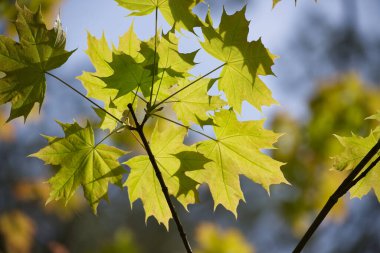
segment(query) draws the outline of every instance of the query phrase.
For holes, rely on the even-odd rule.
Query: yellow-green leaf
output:
[[[219,28],[214,29],[212,25],[211,16],[207,17],[208,26],[201,27],[204,35],[205,41],[200,44],[209,54],[225,63],[221,73],[218,86],[220,90],[225,92],[228,102],[237,112],[241,112],[242,102],[245,100],[260,110],[262,106],[267,106],[278,103],[272,97],[271,92],[258,76],[273,75],[271,68],[275,57],[264,47],[261,40],[248,42],[247,39],[249,28],[249,23],[245,17],[245,7],[243,9],[230,16],[224,11],[223,12]]]
[[[47,29],[41,14],[40,8],[35,14],[25,7],[17,7],[18,14],[15,23],[19,38],[19,43],[10,38],[0,35],[0,74],[0,105],[11,101],[12,107],[8,121],[21,116],[26,120],[35,103],[39,103],[40,108],[43,102],[46,88],[45,72],[57,68],[66,62],[72,53],[65,50],[66,38],[59,19],[57,20],[54,29]]]
[[[179,202],[187,209],[187,205],[197,202],[197,190],[198,182],[185,175],[185,172],[192,171],[202,170],[204,166],[209,160],[202,155],[196,152],[194,148],[184,145],[183,140],[186,134],[186,129],[177,127],[170,125],[161,130],[159,128],[159,124],[157,124],[152,134],[150,142],[151,148],[170,194],[176,197]],[[168,222],[171,217],[171,213],[153,168],[149,160],[149,157],[145,155],[140,155],[129,160],[125,163],[132,169],[125,184],[128,188],[129,197],[132,204],[138,199],[142,200],[146,215],[146,219],[151,216],[155,217],[157,221],[163,224],[168,228]]]
[[[202,23],[196,15],[191,12],[192,8],[203,0],[182,0],[179,4],[178,0],[115,0],[119,5],[132,11],[134,11],[129,15],[133,15],[140,16],[147,15],[155,11],[156,7],[158,9],[170,26],[174,26],[178,31],[185,29],[189,31],[193,31],[193,28],[202,26]]]
[[[380,137],[380,125],[375,130],[370,132],[369,136],[362,138],[364,137],[357,136],[353,134],[352,137],[344,137],[336,136],[339,141],[344,148],[342,153],[334,157],[334,168],[338,170],[353,170],[360,162],[364,157],[378,141]],[[362,179],[354,186],[350,190],[350,195],[352,198],[355,197],[361,198],[365,195],[372,189],[373,189],[378,199],[380,200],[380,186],[379,182],[380,178],[380,163],[377,163],[374,168],[371,169],[366,176]],[[367,118],[368,119],[374,119],[380,122],[380,115],[379,113]],[[368,166],[375,160],[380,156],[380,152],[377,153],[367,165]]]
[[[272,144],[276,142],[280,135],[263,128],[263,120],[257,121],[239,122],[234,112],[230,110],[225,110],[215,113],[214,122],[214,130],[217,141],[212,140],[202,141],[196,145],[197,151],[214,161],[205,165],[206,169],[192,172],[185,173],[198,182],[207,183],[213,196],[215,209],[220,204],[232,212],[237,216],[236,210],[240,200],[245,200],[241,190],[239,176],[243,175],[255,182],[262,185],[268,192],[271,184],[287,183],[280,169],[283,164],[262,153],[261,149],[273,149]]]
[[[334,158],[334,168],[340,170],[350,170],[354,169],[356,165],[360,162],[373,146],[377,143],[379,136],[375,137],[374,133],[371,133],[369,136],[364,138],[359,136],[354,135],[351,137],[342,137],[336,136],[344,148],[343,152]],[[380,179],[380,164],[378,163],[369,173],[354,186],[350,190],[350,195],[352,198],[356,197],[361,198],[365,195],[369,193],[372,188],[379,199],[380,199],[380,187],[379,183]],[[377,158],[378,158],[380,154],[379,152],[368,164],[368,165]]]
[[[67,203],[80,185],[82,185],[85,196],[95,213],[100,199],[107,199],[108,185],[110,183],[121,185],[122,175],[125,171],[118,161],[120,157],[126,154],[126,152],[116,148],[103,144],[95,145],[93,130],[89,122],[85,128],[80,127],[77,123],[71,124],[67,124],[59,123],[66,136],[62,138],[45,136],[48,141],[48,145],[36,153],[31,155],[42,160],[47,164],[59,166],[59,170],[54,177],[49,180],[52,188],[48,201],[63,199]]]
[[[96,71],[95,73],[85,72],[80,76],[78,78],[86,89],[88,97],[94,98],[103,102],[105,106],[105,109],[117,117],[121,119],[125,110],[127,109],[127,105],[133,101],[134,94],[130,93],[117,97],[119,91],[111,88],[107,88],[107,84],[102,79],[110,76],[114,74],[114,71],[109,63],[112,62],[112,51],[108,45],[104,35],[99,39],[98,39],[88,33],[88,48],[86,52],[88,55]],[[108,129],[112,130],[116,128],[117,124],[116,120],[102,112],[97,111],[102,120],[101,129]],[[138,54],[135,50],[139,50],[139,46],[135,45],[134,47],[128,47],[128,53]],[[128,33],[133,33],[133,28],[130,29],[127,34],[120,39],[123,43],[126,38],[134,37],[132,35],[128,35]]]
[[[176,113],[177,117],[183,124],[188,125],[195,123],[202,126],[210,117],[207,113],[210,111],[214,111],[221,108],[226,105],[226,102],[220,99],[219,96],[210,96],[207,94],[208,90],[213,84],[217,79],[210,79],[204,78],[199,81],[188,88],[183,90],[172,98],[173,104],[173,109]],[[180,82],[176,90],[179,90],[188,84],[188,80],[187,82]]]

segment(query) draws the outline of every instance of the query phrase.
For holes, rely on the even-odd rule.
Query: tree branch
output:
[[[154,155],[151,150],[148,142],[143,131],[143,125],[140,125],[133,109],[132,104],[128,104],[128,107],[132,115],[133,119],[135,123],[136,129],[142,141],[151,163],[154,169],[157,178],[160,184],[162,191],[163,192],[167,203],[171,212],[173,218],[177,226],[178,231],[186,249],[187,253],[192,253],[190,245],[185,232],[177,214],[173,204],[170,198],[170,195],[167,187],[165,183],[156,161]]]
[[[359,175],[359,174],[371,160],[380,150],[380,138],[375,145],[365,156],[360,162],[351,172],[341,184],[337,189],[330,197],[309,228],[306,232],[293,251],[293,253],[297,253],[301,252],[304,247],[311,237],[330,211],[341,197],[345,194],[357,183],[378,163],[380,159],[378,158],[373,162],[370,165],[363,173]]]

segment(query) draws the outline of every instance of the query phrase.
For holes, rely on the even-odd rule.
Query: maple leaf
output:
[[[190,177],[199,182],[208,184],[214,200],[214,209],[220,204],[237,216],[236,210],[240,200],[245,200],[240,187],[239,175],[243,175],[255,182],[262,185],[268,192],[271,184],[287,183],[280,169],[283,164],[262,153],[260,149],[273,149],[272,144],[276,142],[280,135],[263,128],[263,120],[258,121],[240,122],[237,120],[234,112],[230,110],[224,110],[215,113],[214,121],[215,125],[213,126],[217,141],[213,140],[202,141],[196,145],[197,151],[214,161],[205,165],[205,170],[194,171],[185,173]]]
[[[155,60],[156,65],[154,89],[153,94],[157,96],[157,98],[162,98],[166,96],[169,88],[178,83],[178,81],[190,76],[186,73],[195,65],[194,59],[198,51],[196,51],[189,53],[180,53],[178,47],[178,38],[176,37],[174,29],[173,29],[162,35],[157,42],[156,49],[155,47],[154,37],[148,41],[141,44],[141,49],[140,53],[145,57],[145,68],[149,68],[153,74],[153,65]],[[151,87],[150,86],[142,90],[146,97],[150,96],[150,91]],[[155,51],[156,51],[156,56],[154,61]],[[149,92],[144,92],[145,90]]]
[[[183,90],[172,98],[173,104],[173,109],[176,114],[178,119],[185,125],[190,125],[193,123],[195,123],[202,126],[210,118],[207,112],[216,110],[221,108],[226,105],[226,102],[220,99],[219,96],[208,96],[207,93],[210,87],[215,83],[216,79],[210,79],[204,78],[199,81],[186,89]],[[178,90],[182,89],[187,83],[181,81],[175,89]]]
[[[367,137],[361,137],[353,134],[352,137],[341,137],[336,135],[336,137],[341,144],[344,148],[342,153],[334,157],[334,162],[333,167],[338,170],[353,170],[360,162],[369,151],[378,141],[380,137],[380,125],[375,130],[370,133]],[[379,183],[380,177],[380,163],[377,163],[368,173],[368,174],[363,178],[355,185],[350,189],[350,194],[351,198],[357,197],[361,198],[365,195],[373,188],[378,199],[380,200],[380,187]],[[379,113],[367,118],[368,119],[374,119],[380,121],[380,115]],[[380,153],[379,153],[373,157],[370,162],[367,163],[367,167],[369,165],[380,156]]]
[[[115,0],[119,5],[127,9],[134,11],[130,15],[140,16],[147,15],[151,13],[157,8],[161,13],[170,26],[174,26],[179,32],[182,28],[189,31],[193,31],[193,28],[202,26],[202,23],[196,15],[191,12],[192,8],[203,0],[182,0],[179,4],[178,0]]]
[[[35,103],[39,103],[41,109],[46,89],[46,85],[45,72],[57,68],[66,62],[74,51],[69,52],[65,50],[66,38],[58,18],[55,29],[47,29],[41,14],[41,8],[35,14],[25,7],[21,7],[16,5],[18,13],[15,23],[20,43],[0,34],[0,104],[11,102],[12,106],[8,121],[21,116],[26,120]]]
[[[176,84],[178,80],[187,76],[186,72],[190,70],[195,65],[194,60],[197,51],[187,54],[178,52],[178,40],[175,35],[174,30],[170,30],[167,34],[163,34],[158,41],[155,49],[155,43],[153,38],[145,42],[140,42],[139,46],[131,50],[131,46],[119,46],[119,50],[125,50],[120,52],[113,52],[110,61],[108,58],[108,65],[111,70],[112,74],[99,78],[105,83],[107,88],[117,91],[116,99],[117,98],[127,95],[138,88],[146,98],[150,97],[153,74],[154,72],[154,90],[153,94],[158,96],[167,95],[167,91],[172,85]],[[120,41],[120,45],[124,44],[128,38],[134,42],[138,41],[135,36],[129,34],[123,37],[123,41]],[[155,63],[156,70],[152,71]],[[115,101],[116,106],[119,102]],[[138,54],[135,51],[139,49]],[[130,55],[135,55],[135,58]],[[156,51],[156,58],[154,58]],[[123,106],[125,109],[125,102]]]
[[[271,92],[259,77],[259,75],[273,75],[271,67],[274,63],[273,61],[275,57],[264,47],[261,40],[248,42],[247,38],[249,30],[249,23],[245,17],[246,6],[243,9],[230,16],[223,10],[219,28],[215,29],[213,28],[210,14],[206,19],[208,26],[203,26],[202,29],[205,41],[201,43],[203,49],[216,58],[226,63],[221,72],[218,86],[220,90],[224,91],[228,102],[237,112],[241,112],[241,103],[245,100],[260,110],[262,106],[267,106],[278,103],[272,97]]]
[[[187,205],[197,202],[198,197],[196,189],[199,183],[186,175],[184,172],[202,170],[205,164],[210,161],[201,154],[197,153],[195,148],[184,145],[183,140],[186,134],[186,129],[176,127],[173,125],[168,125],[162,130],[159,129],[159,124],[157,123],[153,131],[150,142],[150,146],[163,177],[164,180],[170,194],[176,197],[179,202],[187,209]],[[142,200],[147,219],[148,217],[153,216],[168,228],[168,222],[171,217],[171,213],[153,168],[147,155],[140,155],[129,160],[125,163],[132,169],[125,184],[128,188],[129,198],[132,204],[138,199]]]
[[[101,199],[107,199],[108,183],[121,184],[122,175],[125,171],[118,161],[120,157],[126,154],[126,152],[116,148],[103,144],[95,145],[93,129],[88,122],[85,128],[80,127],[77,123],[70,124],[66,124],[58,122],[65,134],[65,138],[45,136],[48,141],[48,145],[36,153],[29,156],[40,158],[47,164],[59,166],[59,171],[48,182],[52,185],[50,196],[47,202],[54,200],[63,199],[67,203],[81,184],[83,188],[84,195],[95,213],[98,204]]]
[[[134,94],[130,93],[117,97],[119,91],[111,88],[107,88],[107,84],[101,79],[113,75],[114,71],[109,63],[112,62],[113,51],[109,47],[104,35],[99,40],[90,34],[88,34],[88,50],[86,51],[95,69],[95,73],[85,72],[77,78],[80,80],[87,91],[87,96],[94,98],[103,102],[107,111],[119,118],[122,118],[123,114],[127,107],[127,104],[133,102]],[[121,43],[119,49],[127,50],[120,53],[128,53],[136,55],[140,47],[133,39],[133,46],[126,46],[129,44],[124,44],[126,39],[135,37],[132,26],[129,31],[120,39]],[[112,130],[116,128],[117,124],[116,120],[107,115],[103,111],[96,110],[102,120],[101,129],[108,129]]]

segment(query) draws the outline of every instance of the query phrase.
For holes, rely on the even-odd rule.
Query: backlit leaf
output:
[[[33,13],[25,7],[17,7],[18,12],[15,24],[19,38],[19,43],[10,38],[0,35],[0,74],[0,104],[11,102],[12,105],[9,120],[22,116],[26,119],[36,102],[41,106],[45,97],[46,85],[45,72],[57,68],[66,62],[73,52],[67,52],[65,49],[66,38],[64,33],[60,24],[53,29],[47,29],[42,17],[40,8],[36,13]]]
[[[219,96],[208,96],[207,94],[209,87],[211,87],[216,80],[214,79],[208,79],[206,78],[199,81],[193,85],[174,96],[172,100],[173,101],[173,108],[178,118],[183,124],[188,125],[195,123],[202,126],[206,121],[210,118],[207,112],[214,111],[223,107],[227,103],[219,98]],[[182,88],[187,85],[188,81],[186,83],[182,82],[176,88],[176,90],[180,90]]]
[[[211,16],[207,17],[208,26],[201,27],[205,40],[201,44],[204,50],[219,60],[225,63],[221,73],[218,86],[220,90],[225,92],[228,102],[237,112],[241,112],[241,103],[245,100],[260,110],[262,106],[267,106],[277,103],[272,97],[271,92],[259,77],[259,75],[265,76],[273,74],[271,67],[274,63],[273,61],[275,57],[264,47],[261,40],[248,42],[247,39],[249,28],[249,23],[245,17],[245,8],[229,16],[224,10],[219,28],[214,29],[212,25]]]
[[[241,190],[239,176],[243,175],[255,182],[262,185],[268,192],[271,184],[287,183],[280,169],[283,164],[262,153],[261,149],[273,149],[272,144],[276,142],[280,135],[263,128],[263,120],[257,121],[239,122],[236,117],[234,111],[223,111],[215,113],[214,122],[214,129],[217,141],[212,140],[202,141],[196,145],[197,151],[214,161],[205,165],[205,170],[187,172],[186,174],[195,180],[202,183],[207,183],[209,187],[214,200],[214,207],[220,204],[232,212],[237,216],[236,209],[240,200],[245,200]]]
[[[170,125],[161,130],[159,128],[159,124],[157,124],[152,134],[150,142],[151,148],[170,194],[176,197],[179,202],[185,207],[196,202],[198,198],[197,191],[198,182],[185,175],[185,172],[203,170],[204,166],[209,160],[202,155],[196,152],[194,148],[184,145],[183,140],[186,134],[186,129],[177,127]],[[132,169],[125,184],[128,188],[129,197],[132,204],[138,199],[142,200],[147,219],[148,217],[153,216],[168,228],[168,222],[171,217],[171,213],[156,175],[147,155],[140,155],[129,160],[125,163]]]
[[[158,9],[170,26],[175,26],[176,30],[185,29],[192,32],[194,27],[199,27],[203,24],[196,15],[191,12],[192,8],[203,0],[182,0],[179,3],[178,0],[115,0],[119,5],[128,9],[132,11],[131,15],[141,16],[149,14],[155,11],[156,7]]]
[[[47,164],[59,166],[59,170],[54,177],[49,180],[52,188],[48,201],[63,199],[67,203],[80,185],[82,185],[85,196],[95,213],[100,199],[107,199],[108,185],[110,183],[121,185],[122,175],[125,171],[118,161],[120,157],[126,154],[126,152],[116,148],[103,144],[95,145],[93,129],[89,123],[85,128],[80,127],[77,123],[69,124],[59,123],[66,136],[62,138],[45,136],[48,141],[48,145],[36,153],[31,155],[42,160]]]
[[[334,158],[334,168],[338,170],[351,170],[355,168],[369,151],[378,141],[380,137],[380,131],[377,131],[378,127],[377,126],[376,131],[371,132],[368,137],[362,137],[354,135],[351,137],[344,137],[336,136],[339,141],[344,148],[343,152]],[[377,165],[369,171],[367,175],[362,179],[354,186],[350,190],[350,195],[352,198],[355,197],[361,198],[368,193],[373,189],[378,199],[380,200],[380,187],[379,183],[380,177],[380,163],[377,163]],[[372,158],[372,160],[366,165],[368,166],[376,159],[380,156],[380,152]],[[369,119],[375,119],[379,121],[379,114],[369,117]]]

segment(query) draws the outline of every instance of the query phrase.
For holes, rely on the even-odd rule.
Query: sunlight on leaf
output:
[[[210,13],[206,19],[208,26],[201,27],[205,40],[201,44],[204,50],[214,57],[226,63],[221,72],[218,86],[221,91],[225,92],[228,102],[237,112],[241,113],[242,102],[245,100],[261,111],[261,106],[269,106],[277,103],[272,97],[271,92],[258,76],[273,75],[271,68],[274,63],[275,56],[270,53],[264,46],[261,40],[248,42],[247,40],[249,29],[249,23],[245,17],[246,7],[241,10],[230,16],[224,10],[223,12],[219,28],[213,29]]]
[[[269,186],[273,184],[287,183],[280,169],[283,164],[262,153],[261,149],[273,149],[273,145],[281,135],[263,128],[264,120],[258,121],[239,122],[236,117],[234,111],[223,111],[215,113],[214,122],[215,124],[214,129],[217,141],[209,140],[196,144],[197,151],[214,161],[205,165],[206,170],[195,171],[185,173],[190,177],[199,182],[208,184],[214,200],[214,209],[220,204],[233,213],[237,218],[237,212],[236,210],[240,200],[245,200],[241,190],[239,176],[244,175],[252,181],[262,185],[269,193]]]
[[[65,134],[65,138],[45,136],[48,141],[48,145],[36,153],[29,156],[40,158],[47,164],[55,165],[59,166],[59,171],[49,181],[52,187],[50,196],[47,202],[54,200],[63,199],[67,203],[81,184],[83,188],[84,194],[90,205],[95,213],[100,200],[107,199],[108,185],[110,183],[121,185],[122,174],[126,172],[117,160],[128,152],[103,144],[95,146],[93,130],[89,122],[85,128],[80,127],[77,123],[69,124],[60,123],[58,122]]]
[[[60,43],[56,45],[56,41],[59,31],[56,29],[47,29],[42,17],[40,8],[35,14],[25,7],[21,7],[17,6],[18,15],[15,24],[17,29],[20,42],[17,42],[8,37],[0,35],[0,70],[2,77],[0,80],[0,104],[11,102],[12,106],[8,121],[23,116],[25,121],[36,102],[40,104],[40,109],[44,99],[46,88],[45,72],[57,68],[66,62],[73,52],[67,52],[65,49],[65,35],[61,33]]]
[[[196,203],[198,199],[197,188],[199,183],[186,175],[187,172],[203,170],[205,166],[210,160],[205,157],[201,154],[196,152],[195,148],[184,145],[183,140],[186,134],[186,129],[177,127],[173,125],[168,125],[161,131],[158,122],[153,131],[150,143],[151,148],[170,194],[176,197],[179,202],[186,208],[190,204]],[[147,155],[140,155],[129,160],[125,163],[131,168],[130,174],[125,184],[128,188],[129,197],[131,204],[138,199],[142,200],[147,219],[151,216],[155,217],[157,221],[165,225],[167,229],[171,215],[169,208],[156,175]]]

